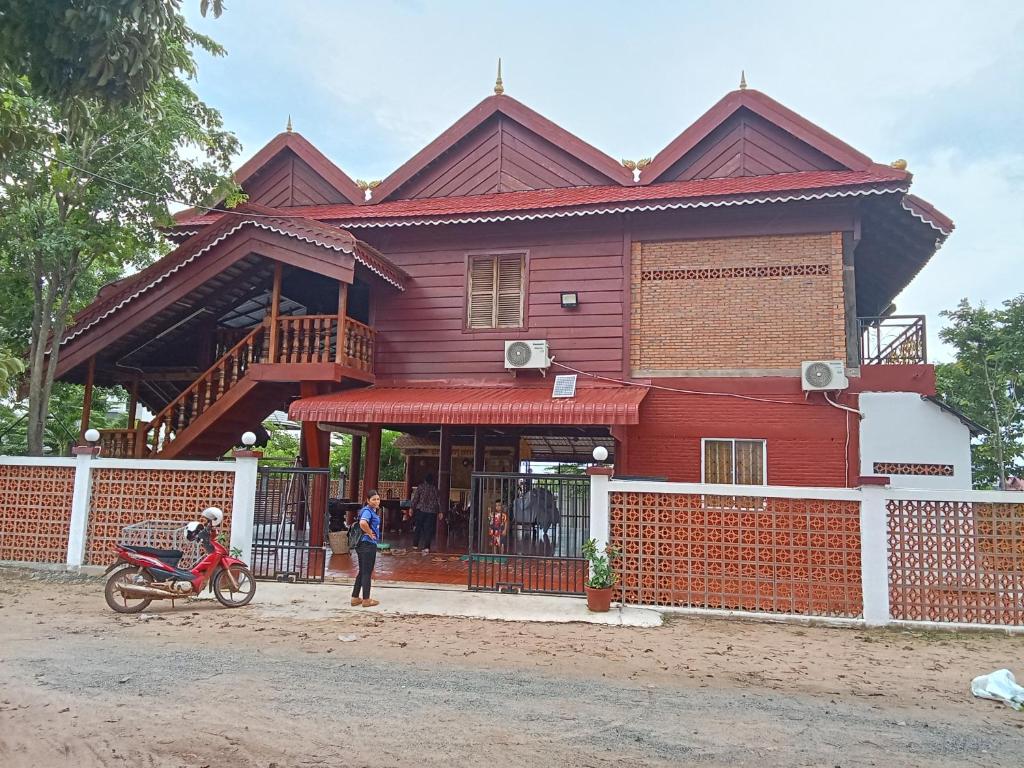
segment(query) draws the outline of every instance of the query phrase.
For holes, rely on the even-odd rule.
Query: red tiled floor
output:
[[[392,548],[390,553],[382,552],[378,554],[373,576],[376,581],[396,581],[441,584],[468,584],[467,562],[461,558],[465,551],[464,542],[461,547],[454,543],[449,547],[447,541],[435,542],[436,549],[432,549],[431,554],[425,556],[411,549],[411,536],[402,535],[397,537],[389,536],[385,538]],[[355,553],[342,553],[331,556],[327,566],[327,578],[354,578],[358,572],[358,563]]]

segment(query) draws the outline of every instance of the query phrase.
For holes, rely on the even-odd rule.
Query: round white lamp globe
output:
[[[92,443],[97,443],[100,439],[100,435],[99,431],[93,428],[89,428],[84,434],[84,438],[87,442]]]
[[[606,461],[609,455],[607,448],[603,446],[597,446],[593,451],[593,457],[595,461],[600,462]]]
[[[256,436],[252,431],[248,431],[242,434],[241,440],[243,445],[247,447],[251,447],[255,444],[256,440]]]

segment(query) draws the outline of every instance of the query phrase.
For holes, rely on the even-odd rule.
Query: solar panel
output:
[[[555,376],[552,395],[553,398],[571,398],[575,397],[577,376],[575,373],[568,375],[559,375]]]

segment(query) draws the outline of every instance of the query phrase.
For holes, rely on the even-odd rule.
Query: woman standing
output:
[[[360,511],[357,522],[363,533],[356,547],[359,569],[352,593],[351,606],[371,607],[378,605],[379,601],[370,599],[371,580],[377,554],[377,545],[380,539],[381,519],[378,511],[381,503],[380,494],[375,490],[370,490],[367,495],[367,502]]]

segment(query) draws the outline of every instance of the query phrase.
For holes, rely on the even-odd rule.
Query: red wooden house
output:
[[[381,428],[406,432],[411,484],[441,455],[441,489],[459,488],[470,468],[512,469],[520,458],[585,461],[596,444],[609,447],[618,473],[676,480],[791,485],[856,485],[861,474],[859,397],[864,391],[934,394],[934,371],[925,359],[923,318],[892,315],[891,303],[953,230],[951,220],[909,192],[912,177],[903,162],[881,165],[762,93],[744,88],[730,92],[636,173],[502,92],[485,99],[378,185],[358,185],[297,132],[280,133],[237,172],[250,202],[231,211],[186,211],[168,234],[179,246],[149,269],[104,288],[62,339],[58,377],[88,384],[124,384],[155,416],[150,422],[102,435],[107,455],[216,458],[276,409],[303,423],[303,457],[312,466],[325,464],[330,429],[367,439],[365,483],[377,484]],[[545,341],[552,363],[542,370],[508,368],[506,344],[515,341]],[[809,361],[841,362],[821,373],[849,378],[841,389],[808,391],[801,367]],[[550,374],[578,373],[575,397],[553,399]],[[920,457],[890,456],[887,462],[926,463]]]

